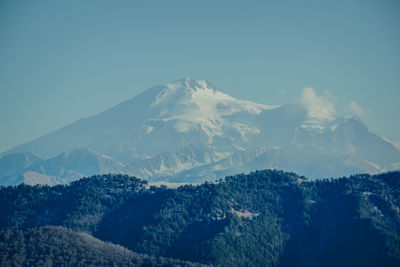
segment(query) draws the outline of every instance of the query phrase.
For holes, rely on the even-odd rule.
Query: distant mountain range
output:
[[[6,151],[0,156],[0,184],[7,185],[24,182],[29,184],[44,183],[51,184],[66,183],[84,176],[105,173],[124,173],[152,181],[193,182],[218,179],[230,174],[268,168],[282,169],[295,172],[312,178],[337,177],[358,173],[377,173],[400,168],[400,150],[394,143],[370,132],[365,124],[358,117],[344,118],[336,116],[322,107],[315,108],[299,104],[290,104],[282,106],[269,106],[233,98],[217,88],[209,82],[184,79],[168,84],[154,87],[129,100],[93,117],[83,119],[44,136]]]

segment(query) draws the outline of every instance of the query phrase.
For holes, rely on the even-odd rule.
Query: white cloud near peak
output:
[[[335,119],[334,116],[336,113],[334,105],[334,101],[332,99],[331,95],[327,92],[322,96],[317,95],[313,88],[309,87],[305,87],[302,92],[301,99],[301,103],[306,110],[307,110],[307,114],[310,119],[314,119],[322,121],[326,120],[331,121]]]
[[[349,109],[355,113],[360,116],[364,114],[364,111],[356,102],[352,101],[347,105]]]

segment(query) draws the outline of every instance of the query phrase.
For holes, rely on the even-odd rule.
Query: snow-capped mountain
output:
[[[345,119],[334,115],[329,105],[311,105],[307,103],[299,103],[282,106],[269,106],[233,98],[206,81],[195,81],[188,78],[164,85],[151,88],[143,93],[96,116],[84,119],[28,143],[16,147],[4,153],[2,159],[16,153],[32,152],[45,158],[53,158],[62,153],[84,148],[107,158],[119,167],[105,169],[107,170],[121,172],[152,180],[198,181],[219,178],[224,175],[266,168],[282,169],[317,178],[346,175],[357,172],[378,172],[400,168],[400,151],[393,143],[369,132],[365,124],[355,117]],[[79,167],[69,164],[62,173],[56,171],[50,176],[58,177],[66,172],[74,172]],[[48,174],[43,168],[33,170],[31,166],[31,171],[40,174]],[[87,166],[91,171],[85,173],[96,172],[100,169]],[[74,163],[79,165],[79,159]]]
[[[86,118],[33,141],[16,147],[6,152],[7,154],[19,152],[33,151],[45,157],[52,157],[60,153],[80,148],[87,147],[125,163],[129,163],[154,156],[166,152],[172,152],[194,143],[217,144],[229,151],[236,151],[245,140],[258,133],[257,127],[248,121],[255,116],[266,110],[272,109],[273,107],[235,99],[217,89],[210,82],[185,79],[162,86],[154,87],[131,99],[111,109],[91,118]]]

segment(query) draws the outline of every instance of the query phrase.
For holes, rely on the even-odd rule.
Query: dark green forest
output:
[[[99,240],[88,234],[74,231],[60,226],[45,226],[22,231],[23,230],[12,231],[8,230],[0,231],[0,266],[85,266],[189,266],[200,266],[202,265],[177,260],[158,257],[150,257],[146,255],[135,253],[123,247]]]
[[[68,267],[82,261],[82,255],[90,255],[89,259],[98,260],[95,265],[186,265],[194,262],[213,265],[229,266],[400,266],[400,172],[394,172],[377,175],[356,175],[349,177],[313,181],[295,174],[272,170],[267,170],[227,177],[223,180],[196,186],[188,185],[173,189],[150,186],[144,181],[124,175],[104,175],[85,178],[67,185],[49,186],[27,186],[1,187],[0,192],[0,231],[1,263],[12,263],[16,266],[28,266],[33,263],[62,260]],[[75,242],[84,236],[93,238],[93,242]],[[46,244],[37,247],[35,243]]]

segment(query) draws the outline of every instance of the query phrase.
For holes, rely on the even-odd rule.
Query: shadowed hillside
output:
[[[194,264],[177,260],[149,256],[132,252],[123,247],[99,240],[85,233],[80,233],[62,227],[48,226],[22,231],[18,230],[13,232],[9,230],[0,232],[0,265],[3,266],[204,266],[199,264]]]

